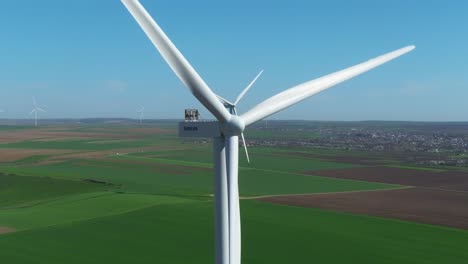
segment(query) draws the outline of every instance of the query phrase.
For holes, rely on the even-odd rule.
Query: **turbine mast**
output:
[[[227,173],[228,183],[229,205],[229,263],[234,264],[241,264],[241,233],[240,210],[239,199],[238,176],[238,160],[239,136],[235,135],[229,135],[225,137],[226,143],[226,153]]]
[[[229,227],[229,208],[228,185],[225,138],[221,136],[213,137],[213,145],[214,175],[214,189],[215,223],[215,264],[229,264],[230,249],[229,244],[230,244]]]

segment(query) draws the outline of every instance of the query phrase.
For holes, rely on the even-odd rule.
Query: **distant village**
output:
[[[413,123],[389,126],[387,122],[368,123],[364,122],[336,123],[327,123],[317,122],[316,126],[304,122],[304,127],[292,126],[285,124],[278,125],[268,128],[256,127],[256,135],[261,135],[261,131],[270,131],[266,137],[257,136],[248,140],[248,144],[258,146],[283,146],[296,147],[319,148],[334,150],[341,150],[396,153],[402,153],[406,155],[408,160],[419,164],[432,165],[468,166],[468,126],[463,123],[448,124],[430,123]]]

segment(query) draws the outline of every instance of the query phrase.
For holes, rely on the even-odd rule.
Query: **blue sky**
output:
[[[274,119],[468,121],[468,1],[365,0],[349,1],[328,0],[316,1],[294,0],[283,1],[251,0],[223,1],[141,0],[144,5],[215,92],[231,100],[264,68],[264,74],[239,105],[241,113],[272,95],[297,84],[358,63],[386,52],[411,44],[417,45],[417,49],[409,54],[337,87],[331,89],[273,116]],[[195,107],[202,108],[174,75],[119,0],[88,0],[74,1],[52,0],[16,0],[3,2],[0,12],[0,108],[8,110],[0,118],[25,118],[32,107],[31,96],[36,96],[39,105],[49,111],[42,116],[47,118],[120,117],[138,117],[136,110],[140,104],[145,105],[147,118],[182,118],[184,108]],[[204,118],[211,118],[207,111],[202,111]]]

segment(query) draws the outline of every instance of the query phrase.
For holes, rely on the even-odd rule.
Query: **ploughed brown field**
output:
[[[286,152],[282,153],[268,154],[265,155],[278,156],[296,157],[312,159],[317,159],[334,162],[343,163],[349,163],[357,165],[376,165],[385,164],[382,158],[366,156],[365,157],[355,156],[331,155],[326,155],[313,153],[293,152]]]
[[[421,223],[451,227],[464,229],[468,229],[468,192],[449,191],[428,189],[415,187],[416,188],[408,188],[391,190],[342,193],[335,193],[310,195],[282,196],[263,198],[259,200],[275,203],[305,207],[311,207],[344,212],[399,219]]]
[[[282,196],[260,198],[261,201],[298,206],[319,208],[323,209],[397,219],[464,229],[468,229],[468,172],[458,171],[433,171],[380,166],[365,167],[307,172],[308,174],[329,177],[364,181],[397,184],[410,187],[400,189],[356,192]]]
[[[170,134],[174,134],[173,130],[155,127],[130,128],[114,131],[110,128],[96,128],[91,132],[71,132],[68,130],[77,129],[77,126],[66,126],[64,127],[43,127],[27,129],[27,130],[0,131],[0,144],[9,144],[27,141],[39,141],[44,142],[53,141],[76,140],[90,140],[90,144],[113,143],[126,142],[143,139],[148,136],[159,134],[163,135]],[[0,163],[14,162],[34,156],[48,156],[40,161],[36,162],[36,165],[61,162],[73,159],[101,158],[102,159],[108,156],[116,153],[120,153],[144,151],[154,151],[176,149],[178,147],[164,146],[151,146],[147,147],[99,150],[51,149],[13,148],[0,148]]]
[[[307,174],[338,178],[374,182],[397,184],[409,186],[424,187],[438,189],[442,189],[464,191],[468,191],[468,172],[460,171],[436,171],[400,168],[380,166],[382,167],[366,167],[343,169],[308,172]]]
[[[84,151],[76,153],[69,153],[60,155],[56,155],[38,163],[39,164],[47,164],[61,162],[69,160],[78,159],[96,159],[98,158],[102,160],[106,160],[106,157],[110,155],[116,155],[116,153],[142,152],[149,151],[172,150],[179,150],[185,148],[166,146],[161,147],[149,147],[133,148],[115,149],[100,151]]]
[[[64,150],[42,149],[11,149],[5,148],[0,150],[0,163],[5,162],[12,162],[36,155],[57,155],[62,154],[73,153],[77,151],[69,150]]]
[[[0,143],[12,143],[24,141],[29,140],[52,141],[64,140],[75,139],[82,139],[105,138],[112,138],[110,139],[119,138],[125,138],[119,134],[115,134],[107,133],[108,134],[100,133],[93,133],[71,132],[61,132],[41,130],[39,129],[36,131],[29,130],[25,131],[4,132],[0,134]]]
[[[370,166],[380,166],[387,165],[391,162],[395,162],[397,163],[410,161],[413,162],[424,160],[437,159],[437,157],[430,153],[400,153],[396,152],[386,153],[380,153],[376,156],[375,153],[369,153],[363,152],[359,155],[335,154],[321,154],[315,153],[293,152],[284,152],[280,153],[270,154],[276,156],[284,156],[306,158],[313,159],[317,159],[334,162],[343,163],[349,163],[357,165]]]
[[[125,134],[113,133],[111,129],[104,129],[100,130],[96,129],[97,132],[78,132],[62,131],[66,129],[72,129],[75,127],[67,127],[63,128],[38,128],[21,131],[3,131],[0,135],[0,144],[20,142],[28,140],[49,141],[69,140],[78,139],[94,139],[98,138],[113,139],[136,139],[145,136],[155,134],[171,134],[173,131],[161,128],[128,128]],[[106,133],[101,132],[106,130]]]

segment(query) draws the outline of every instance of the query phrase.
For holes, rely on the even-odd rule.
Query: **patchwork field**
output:
[[[395,184],[410,187],[401,189],[335,193],[331,193],[316,195],[298,195],[265,197],[261,200],[275,203],[339,211],[412,221],[421,223],[468,229],[468,172],[463,171],[403,166],[390,165],[386,166],[376,166],[316,171],[305,172],[312,175],[316,174],[337,179],[347,179],[380,183]]]
[[[178,139],[173,123],[140,124],[117,124],[29,127],[0,127],[0,260],[6,263],[213,263],[212,159],[210,143],[193,142]],[[370,155],[366,153],[304,149],[253,147],[251,151],[251,164],[247,164],[242,151],[240,159],[240,184],[242,220],[243,263],[341,263],[351,261],[355,263],[465,263],[468,258],[468,172],[426,168],[410,168],[395,157]],[[256,131],[255,138],[270,138],[272,134]],[[284,135],[291,138],[305,136],[301,133]]]
[[[260,200],[281,204],[324,209],[345,212],[405,220],[421,223],[465,229],[468,230],[468,192],[456,192],[444,190],[436,190],[421,188],[403,188],[405,189],[371,191],[367,191],[344,193],[332,193],[312,195],[276,196],[263,198]]]
[[[379,167],[374,167],[356,168],[344,169],[321,171],[318,175],[336,178],[385,183],[399,184],[401,185],[422,187],[460,191],[468,191],[468,172],[464,171],[451,171],[431,169],[404,167],[397,167],[381,166]],[[308,174],[315,175],[315,171],[309,171]]]

